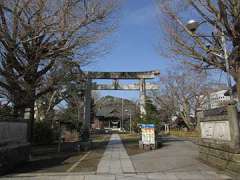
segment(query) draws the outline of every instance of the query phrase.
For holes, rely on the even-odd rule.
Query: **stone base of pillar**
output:
[[[79,149],[83,151],[87,151],[91,149],[92,147],[92,140],[90,138],[90,132],[88,128],[84,128],[83,127],[82,132],[80,136]]]
[[[84,142],[88,142],[90,137],[90,134],[89,129],[85,128],[87,129],[82,129],[80,136],[80,141]]]
[[[139,149],[143,149],[143,144],[141,140],[139,140]]]
[[[90,151],[88,150],[92,149],[92,141],[90,140],[88,141],[81,141],[79,142],[80,150],[85,151]]]

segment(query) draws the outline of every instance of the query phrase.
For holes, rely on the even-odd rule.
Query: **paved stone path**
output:
[[[20,180],[231,180],[232,178],[226,175],[217,173],[215,170],[205,165],[198,165],[202,163],[195,161],[191,162],[195,156],[195,154],[191,154],[191,150],[187,150],[184,148],[191,148],[190,146],[196,147],[189,142],[174,142],[172,146],[163,147],[158,150],[148,152],[131,157],[133,162],[130,159],[120,139],[119,135],[113,134],[105,151],[104,155],[99,163],[98,168],[96,173],[90,173],[86,174],[82,173],[50,173],[28,174],[20,174],[12,176],[0,178],[0,180],[13,180],[11,179]],[[174,155],[177,151],[180,154]],[[191,157],[187,160],[186,157]],[[134,162],[135,168],[133,167]],[[180,155],[183,157],[178,157]]]
[[[21,177],[8,177],[0,178],[2,180],[55,180],[230,180],[232,179],[228,176],[224,175],[220,175],[210,171],[206,171],[204,174],[200,173],[195,173],[193,174],[184,172],[170,173],[155,173],[133,174],[129,174],[107,175],[103,175],[89,174],[85,175],[81,173],[52,173],[36,174],[33,176],[26,176],[22,175]]]
[[[161,137],[162,147],[154,151],[149,151],[144,153],[138,154],[131,156],[131,160],[135,168],[136,173],[137,172],[145,173],[152,172],[188,172],[192,174],[196,172],[202,172],[202,174],[207,171],[216,171],[218,170],[205,164],[200,161],[198,157],[199,157],[198,146],[195,144],[189,141],[182,140],[178,138],[170,137]]]
[[[111,137],[104,154],[99,164],[97,169],[97,173],[117,174],[132,173],[136,172],[135,171],[131,161],[124,147],[118,134],[113,134]]]

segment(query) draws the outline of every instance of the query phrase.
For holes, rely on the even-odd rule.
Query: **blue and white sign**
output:
[[[155,125],[153,124],[141,124],[141,127],[144,128],[155,128]]]

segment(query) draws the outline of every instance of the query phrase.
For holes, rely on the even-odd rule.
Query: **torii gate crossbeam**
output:
[[[153,79],[160,75],[160,71],[156,70],[153,71],[149,71],[137,72],[91,72],[93,71],[84,72],[85,75],[90,79]]]

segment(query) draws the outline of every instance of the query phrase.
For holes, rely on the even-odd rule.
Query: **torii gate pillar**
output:
[[[91,122],[91,102],[92,98],[91,95],[92,83],[92,79],[87,79],[85,92],[84,93],[84,105],[85,103],[84,110],[84,117],[83,126],[83,130],[81,135],[82,141],[88,141],[89,139],[90,131],[89,133]]]
[[[146,115],[145,103],[146,101],[146,86],[145,79],[141,79],[139,80],[140,88],[140,96],[139,100],[140,108],[140,114],[141,116]]]

